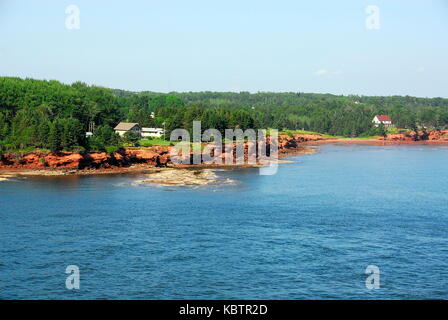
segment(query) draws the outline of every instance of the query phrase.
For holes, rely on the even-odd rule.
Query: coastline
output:
[[[46,167],[41,164],[42,155],[33,152],[23,155],[22,160],[26,162],[19,165],[15,163],[5,165],[5,162],[0,162],[0,181],[6,181],[13,177],[40,176],[91,175],[121,174],[134,173],[149,173],[162,170],[209,169],[254,168],[261,167],[261,164],[207,164],[175,165],[169,162],[169,148],[158,146],[148,148],[136,148],[127,150],[122,154],[91,153],[83,157],[78,154],[61,154],[54,167]],[[290,163],[291,161],[283,159],[297,155],[305,155],[315,153],[319,145],[328,144],[357,144],[382,146],[405,145],[448,145],[448,140],[426,140],[422,141],[402,140],[390,140],[382,138],[370,139],[328,138],[321,135],[302,135],[291,136],[279,135],[279,142],[278,163]],[[79,167],[82,160],[87,157],[92,161],[90,166],[83,168]],[[58,158],[53,154],[48,154],[47,157]],[[116,159],[123,160],[127,156],[127,160],[120,163]]]
[[[174,170],[197,170],[220,169],[247,168],[258,168],[264,166],[260,164],[207,164],[175,165],[163,167],[158,167],[151,164],[133,164],[127,167],[119,167],[78,169],[58,168],[30,168],[4,167],[0,167],[0,181],[5,181],[9,178],[20,176],[55,176],[78,175],[82,176],[91,175],[107,175],[137,173],[150,173],[159,171]],[[276,163],[291,163],[291,161],[283,159],[295,155],[305,155],[315,153],[317,148],[309,147],[305,147],[300,150],[296,150],[286,153],[279,154],[279,158]]]
[[[337,138],[339,139],[332,139],[313,141],[306,142],[304,143],[310,145],[331,144],[329,143],[336,144],[355,144],[376,145],[380,145],[378,146],[385,145],[448,145],[448,141],[442,140],[423,140],[419,141],[401,140],[391,140],[369,139],[343,139]]]

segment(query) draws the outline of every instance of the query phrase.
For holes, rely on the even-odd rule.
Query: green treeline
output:
[[[86,150],[111,151],[131,142],[135,143],[135,137],[119,138],[112,129],[120,121],[136,122],[145,127],[161,127],[165,123],[168,139],[170,131],[176,128],[191,129],[193,120],[202,120],[202,129],[213,128],[221,130],[228,128],[255,128],[300,129],[341,136],[351,137],[375,135],[381,134],[381,128],[373,128],[371,121],[376,114],[385,114],[391,116],[396,127],[412,129],[423,127],[434,129],[443,129],[448,127],[448,99],[438,98],[421,98],[397,96],[386,97],[344,96],[325,94],[283,93],[264,93],[196,92],[163,94],[151,92],[142,92],[138,93],[92,86],[79,82],[68,85],[55,81],[47,81],[6,77],[0,77],[0,151],[33,148],[40,148],[52,150],[82,151]],[[85,133],[90,127],[93,123],[95,127],[94,136],[86,139]]]

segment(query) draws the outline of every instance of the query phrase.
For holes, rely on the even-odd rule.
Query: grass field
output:
[[[12,153],[23,154],[32,152],[45,153],[49,153],[50,151],[51,150],[41,148],[27,147],[28,148],[18,149],[8,149],[3,151],[5,152]]]
[[[157,138],[153,139],[148,139],[139,140],[139,144],[143,147],[148,147],[156,145],[168,146],[172,143],[169,141],[167,141],[161,138]]]
[[[320,133],[311,131],[301,130],[287,130],[279,132],[279,134],[286,134],[291,136],[294,134],[300,134],[315,135],[319,135],[326,138],[335,138],[340,139],[355,140],[377,139],[379,136],[366,136],[352,137],[338,136],[334,136],[327,134]]]

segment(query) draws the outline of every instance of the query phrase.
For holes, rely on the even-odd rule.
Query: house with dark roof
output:
[[[117,133],[121,136],[122,136],[127,132],[133,132],[138,135],[139,139],[141,136],[141,130],[142,130],[139,124],[138,123],[134,123],[120,122],[114,129],[116,133]]]
[[[372,122],[374,123],[375,127],[379,127],[382,123],[385,127],[390,127],[393,125],[392,120],[389,116],[385,115],[376,115],[373,120]]]

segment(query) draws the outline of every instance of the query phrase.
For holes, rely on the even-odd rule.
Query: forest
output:
[[[0,152],[38,148],[53,151],[103,151],[112,152],[127,143],[138,143],[134,137],[119,138],[112,129],[121,121],[136,122],[145,127],[161,127],[164,122],[168,140],[170,131],[180,127],[191,131],[193,120],[202,120],[202,129],[215,128],[222,131],[227,128],[255,129],[304,130],[345,137],[362,137],[384,134],[383,129],[372,127],[372,120],[375,115],[381,114],[390,115],[396,127],[406,129],[426,128],[431,129],[448,129],[448,98],[420,98],[408,96],[351,96],[294,92],[281,93],[265,92],[254,93],[244,92],[186,92],[182,93],[133,92],[90,85],[80,82],[66,84],[53,80],[39,80],[10,77],[0,77]],[[93,137],[87,138],[85,132],[94,127]]]

